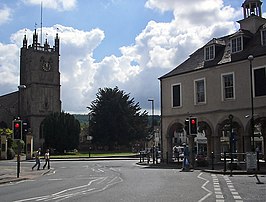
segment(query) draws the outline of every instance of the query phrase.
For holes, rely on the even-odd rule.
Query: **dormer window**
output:
[[[231,41],[231,49],[232,53],[236,53],[242,51],[243,49],[243,40],[242,36],[237,36],[239,37],[232,38]]]
[[[261,44],[262,46],[266,46],[266,30],[262,30],[261,33]]]
[[[205,56],[205,61],[213,60],[215,57],[215,47],[216,46],[213,45],[205,47],[205,52],[204,50]]]

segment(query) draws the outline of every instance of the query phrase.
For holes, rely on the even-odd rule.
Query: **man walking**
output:
[[[37,165],[37,170],[41,169],[40,168],[40,162],[41,148],[39,148],[35,155],[35,164],[32,168],[32,171]]]
[[[50,158],[49,149],[47,149],[45,155],[44,154],[45,163],[43,167],[44,170],[45,168],[48,163],[48,169],[50,169]]]

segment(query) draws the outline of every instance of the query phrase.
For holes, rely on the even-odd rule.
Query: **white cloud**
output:
[[[5,6],[4,5],[1,9],[0,7],[0,25],[8,22],[11,20],[12,12],[12,11],[9,7]]]
[[[60,11],[65,11],[74,9],[76,6],[77,1],[75,0],[44,0],[46,1],[40,0],[22,0],[25,4],[40,5],[41,5],[41,1],[42,3],[43,8],[47,8],[54,9]]]
[[[86,108],[94,98],[99,88],[109,87],[113,87],[117,86],[129,93],[143,106],[148,105],[147,99],[152,97],[159,102],[159,83],[158,78],[169,71],[188,58],[190,54],[212,38],[221,36],[231,33],[237,29],[234,18],[240,18],[239,12],[232,8],[224,5],[222,0],[191,0],[181,4],[174,0],[148,0],[146,4],[148,8],[160,10],[162,12],[169,11],[173,12],[174,16],[171,22],[164,23],[152,21],[149,22],[139,35],[136,36],[134,44],[120,47],[121,56],[112,55],[106,56],[103,60],[96,62],[93,56],[94,50],[104,42],[104,31],[99,29],[93,29],[89,31],[83,31],[75,28],[58,25],[43,28],[43,33],[48,33],[48,41],[52,46],[54,37],[58,27],[60,41],[60,64],[62,92],[63,110],[70,112],[86,112]],[[13,57],[18,58],[18,49],[21,47],[24,30],[21,30],[11,36],[12,43]],[[12,64],[4,70],[8,72],[13,76],[9,77],[14,80],[17,75],[14,71],[18,61],[13,61],[11,56],[6,63]],[[51,1],[56,3],[56,8],[63,7],[60,1]],[[32,31],[28,31],[27,36],[30,42],[32,37]],[[28,0],[27,3],[36,3],[41,1]],[[7,57],[4,49],[2,49],[3,57]],[[74,5],[76,1],[68,1]],[[0,59],[0,69],[3,65]],[[7,49],[9,45],[2,45]],[[159,103],[155,104],[159,107]]]
[[[7,88],[15,84],[14,88],[18,84],[19,66],[19,61],[18,52],[19,50],[17,46],[13,44],[9,44],[7,45],[0,43],[0,86],[6,86]],[[11,89],[14,90],[16,89]]]

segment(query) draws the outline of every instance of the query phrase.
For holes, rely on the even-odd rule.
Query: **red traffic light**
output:
[[[15,127],[17,130],[20,126],[20,124],[19,123],[15,123]]]
[[[191,119],[191,124],[194,124],[192,125],[196,124],[196,120],[195,119]]]
[[[197,117],[192,117],[188,120],[190,120],[189,130],[189,134],[192,135],[196,135],[198,132],[198,122]]]

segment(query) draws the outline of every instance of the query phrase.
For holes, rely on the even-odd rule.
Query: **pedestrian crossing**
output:
[[[224,195],[225,194],[221,188],[221,182],[219,178],[216,174],[212,174],[212,180],[214,189],[215,199],[216,197],[216,202],[223,202],[227,201]],[[233,183],[232,182],[227,175],[223,175],[222,179],[224,180],[235,202],[243,202],[243,201],[241,197],[234,187]]]

